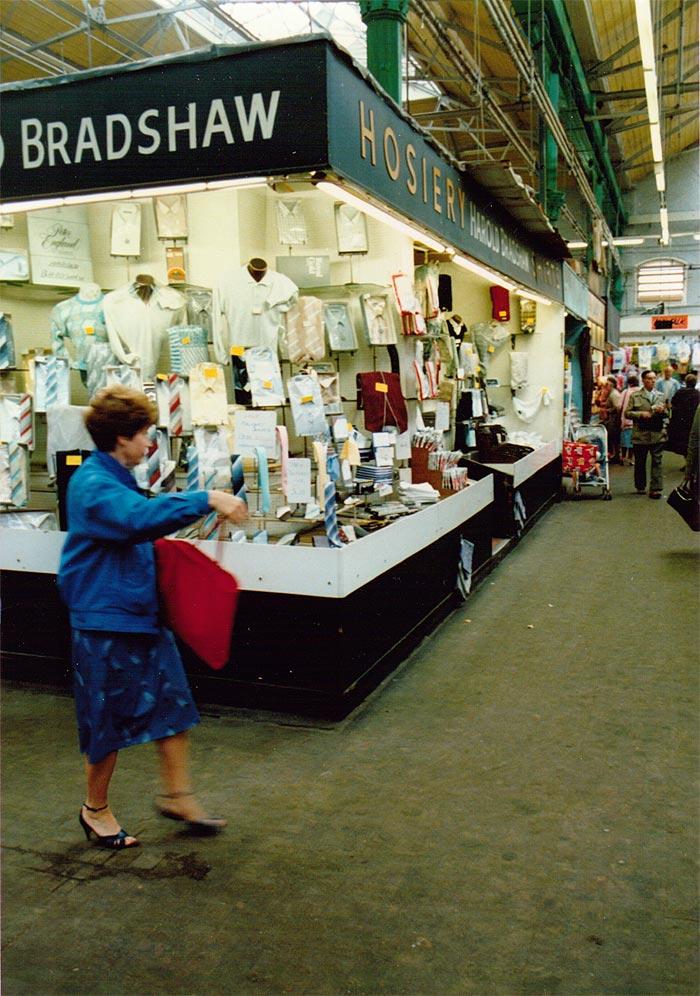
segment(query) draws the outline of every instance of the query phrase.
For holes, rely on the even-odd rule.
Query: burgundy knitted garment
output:
[[[394,373],[379,371],[357,374],[358,396],[358,408],[363,408],[365,415],[365,427],[367,431],[378,432],[386,425],[396,425],[401,433],[406,431],[408,426],[408,417],[404,399],[402,394],[399,374]]]

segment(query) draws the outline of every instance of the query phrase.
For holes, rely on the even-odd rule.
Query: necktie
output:
[[[183,428],[181,399],[180,394],[180,377],[176,374],[170,374],[168,377],[168,394],[169,416],[169,431],[171,436],[178,436],[182,435]]]
[[[317,466],[317,496],[320,505],[324,501],[325,489],[328,482],[326,459],[327,453],[327,444],[321,442],[315,441],[313,445],[314,458]]]
[[[58,401],[58,386],[57,363],[55,357],[47,357],[45,364],[45,389],[46,393],[45,406],[47,409],[56,405]]]
[[[32,397],[31,394],[24,394],[19,401],[19,442],[33,449]]]
[[[288,461],[289,455],[288,433],[286,427],[281,425],[276,425],[276,435],[279,443],[281,466],[281,482],[283,491],[286,495],[287,485]]]
[[[10,365],[9,339],[7,329],[7,324],[5,320],[0,317],[0,369],[7,369]]]
[[[154,425],[149,428],[149,442],[147,454],[148,474],[148,485],[150,490],[154,490],[160,481],[161,477],[160,456],[158,444],[157,431]]]
[[[200,530],[200,538],[205,540],[210,538],[216,532],[218,513],[214,510],[205,517]],[[216,470],[212,470],[207,474],[204,484],[204,489],[209,491],[214,489],[217,475]]]
[[[326,534],[332,546],[338,548],[342,547],[338,526],[336,512],[336,488],[334,483],[330,481],[325,485],[324,502],[324,515]]]
[[[262,499],[261,511],[264,515],[269,513],[271,504],[269,485],[269,476],[266,450],[262,447],[256,447],[255,452],[258,474],[258,485]]]
[[[234,454],[231,458],[231,478],[233,495],[247,502],[247,495],[245,482],[243,456]]]
[[[8,443],[8,455],[11,504],[17,507],[24,506],[27,502],[27,495],[23,464],[24,452],[20,446],[16,443]]]
[[[187,478],[186,491],[199,490],[200,486],[199,475],[199,462],[197,448],[193,444],[187,447]]]

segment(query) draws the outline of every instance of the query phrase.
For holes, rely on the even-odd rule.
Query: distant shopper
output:
[[[696,409],[700,403],[700,395],[696,389],[696,376],[689,374],[685,377],[684,386],[673,395],[671,406],[671,417],[668,429],[668,439],[666,448],[672,452],[685,456],[687,451],[691,427]]]
[[[226,824],[222,819],[208,817],[193,794],[189,776],[187,730],[199,721],[174,637],[159,621],[153,541],[214,510],[230,522],[240,523],[247,515],[245,502],[219,490],[166,494],[149,500],[138,489],[131,470],[144,459],[148,445],[148,430],[155,420],[154,406],[146,395],[121,385],[106,387],[94,397],[86,414],[86,425],[98,448],[73,475],[68,490],[68,533],[62,552],[58,578],[60,592],[69,609],[73,636],[74,685],[80,748],[86,759],[87,793],[78,818],[88,840],[94,833],[97,846],[120,850],[140,843],[122,828],[109,807],[108,792],[119,749],[154,740],[159,750],[163,792],[162,815],[185,822],[194,833],[215,833]]]
[[[632,436],[633,424],[627,414],[627,409],[632,395],[639,390],[639,377],[635,374],[630,374],[627,379],[627,385],[621,396],[621,402],[620,415],[621,423],[620,446],[620,463],[629,465],[632,465]]]
[[[663,394],[665,401],[670,404],[674,395],[681,387],[680,381],[674,377],[674,368],[669,364],[664,368],[662,378],[656,380],[656,390]]]
[[[649,498],[660,499],[663,485],[662,459],[664,442],[666,437],[665,424],[666,403],[663,395],[655,389],[656,374],[649,370],[645,370],[642,375],[642,388],[632,396],[627,407],[627,414],[633,424],[632,438],[634,458],[634,481],[637,492],[642,494],[646,491],[647,475],[647,458],[651,457],[651,470]]]
[[[686,478],[695,484],[695,490],[697,495],[700,482],[700,407],[697,407],[695,412],[689,436],[689,441],[686,456]]]
[[[608,435],[608,457],[611,462],[621,462],[619,457],[621,424],[620,418],[622,397],[617,388],[617,378],[611,374],[607,379],[608,389],[605,403],[606,411],[605,423]]]

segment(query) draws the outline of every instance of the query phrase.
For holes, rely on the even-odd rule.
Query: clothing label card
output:
[[[375,448],[375,459],[377,467],[392,467],[394,459],[394,450],[393,446],[387,446],[385,447]]]
[[[263,448],[267,456],[274,459],[276,455],[276,413],[272,411],[239,411],[235,412],[234,420],[235,452],[245,455],[252,455],[257,448]]]
[[[336,441],[343,441],[347,439],[349,434],[349,424],[344,416],[333,421],[333,436]]]
[[[387,432],[376,432],[372,434],[372,441],[374,449],[392,446],[396,437]]]
[[[393,436],[393,443],[395,450],[395,456],[397,460],[411,459],[410,432],[407,432]]]
[[[286,493],[287,501],[291,504],[308,503],[311,499],[311,460],[307,458],[289,458],[287,465],[287,478]]]
[[[440,431],[445,431],[449,429],[450,421],[450,406],[448,402],[441,401],[437,401],[435,409],[435,428]]]
[[[28,212],[27,225],[33,284],[76,287],[93,281],[92,257],[86,206],[75,206]]]

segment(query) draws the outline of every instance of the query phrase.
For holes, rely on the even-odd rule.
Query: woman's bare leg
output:
[[[189,761],[189,740],[187,732],[183,731],[177,734],[157,741],[163,790],[162,794],[163,808],[188,820],[204,820],[207,815],[192,791]]]
[[[83,817],[90,826],[101,836],[108,836],[118,833],[121,828],[110,808],[108,801],[108,793],[111,780],[117,761],[117,751],[109,754],[99,762],[92,764],[85,758],[86,779],[87,783],[85,805],[82,810]],[[85,807],[99,811],[93,813]]]

